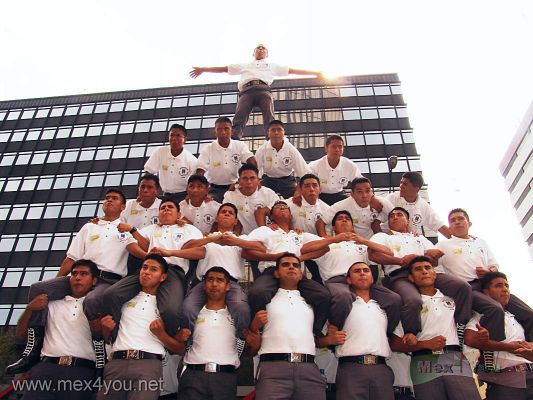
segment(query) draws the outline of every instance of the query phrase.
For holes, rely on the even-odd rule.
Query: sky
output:
[[[498,259],[502,271],[508,273],[512,291],[533,305],[533,294],[528,284],[533,278],[532,262],[499,170],[499,164],[533,97],[533,1],[482,1],[358,1],[271,1],[262,4],[248,1],[204,1],[200,2],[95,0],[90,2],[18,0],[2,4],[0,80],[0,100],[54,96],[234,81],[235,77],[219,74],[203,75],[194,81],[188,75],[192,65],[219,66],[250,60],[255,45],[263,42],[269,49],[269,60],[293,67],[323,71],[328,77],[398,72],[433,206],[444,220],[453,207],[463,207],[469,211],[473,225],[471,233],[486,240]]]

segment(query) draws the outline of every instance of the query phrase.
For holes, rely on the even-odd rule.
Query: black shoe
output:
[[[14,363],[6,367],[5,372],[6,375],[13,375],[26,372],[29,370],[40,361],[40,355],[44,337],[44,327],[41,326],[28,328],[26,346],[22,354],[22,357]]]

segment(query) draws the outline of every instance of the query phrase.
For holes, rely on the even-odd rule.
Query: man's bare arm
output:
[[[69,274],[72,268],[72,266],[75,261],[72,259],[68,257],[66,257],[63,261],[57,274],[56,277],[60,277],[65,276]]]
[[[214,73],[226,73],[228,72],[228,68],[227,66],[219,67],[197,67],[193,66],[193,68],[190,72],[189,75],[194,79],[201,75],[201,74],[205,72]]]

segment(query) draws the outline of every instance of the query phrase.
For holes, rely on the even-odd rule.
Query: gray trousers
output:
[[[351,311],[352,304],[356,297],[354,293],[346,282],[346,276],[338,276],[329,279],[325,284],[331,295],[331,301],[328,318],[331,323],[340,329],[344,326],[345,321]],[[400,314],[402,303],[400,295],[380,285],[372,285],[371,290],[371,298],[379,303],[386,313],[388,321],[387,328],[387,334],[390,336],[400,321]]]
[[[384,285],[400,295],[403,303],[401,311],[401,321],[405,333],[410,333],[417,334],[421,329],[420,311],[422,307],[422,301],[420,293],[414,284],[409,281],[407,277],[409,273],[406,269],[391,278],[387,276],[383,281]],[[455,312],[455,320],[457,323],[466,324],[469,320],[471,316],[472,304],[472,289],[468,282],[447,274],[441,273],[437,273],[437,277],[435,283],[435,287],[440,290],[446,295],[453,298],[456,307]]]
[[[263,175],[261,182],[262,185],[271,189],[277,194],[282,196],[284,199],[288,199],[293,196],[297,186],[296,179],[293,175],[290,176],[275,178]]]
[[[487,382],[486,397],[487,400],[506,400],[510,399],[515,400],[533,400],[533,372],[529,370],[526,374],[526,378],[527,388],[518,388],[502,385],[497,384],[492,382]]]
[[[159,286],[157,293],[157,303],[160,315],[165,325],[165,330],[172,338],[183,323],[182,316],[182,304],[184,296],[184,275],[180,268],[169,266],[167,279]],[[103,295],[104,311],[112,316],[118,328],[123,305],[134,297],[142,290],[139,281],[139,274],[123,278],[117,283],[106,290]]]
[[[394,394],[393,387],[394,379],[394,374],[391,368],[385,364],[369,365],[362,365],[354,363],[339,363],[336,378],[337,393],[336,400],[394,400]]]
[[[270,361],[259,363],[258,381],[256,385],[256,400],[326,400],[326,383],[320,375],[319,369],[314,362],[308,363],[292,363],[285,361]]]
[[[314,313],[314,318],[313,331],[315,335],[321,335],[322,329],[326,322],[331,298],[329,291],[322,285],[310,279],[304,278],[298,283],[298,289],[301,295],[308,304],[312,306]],[[248,294],[248,299],[253,317],[259,310],[265,310],[267,305],[275,295],[279,287],[278,281],[273,275],[274,267],[269,267],[256,279],[250,288]]]
[[[230,281],[230,291],[226,295],[226,304],[229,312],[233,318],[236,330],[239,337],[244,337],[243,333],[245,329],[249,327],[251,319],[250,307],[246,295],[238,282]],[[184,299],[183,304],[183,317],[186,322],[186,326],[193,332],[196,320],[199,313],[208,300],[204,290],[204,284],[201,282],[194,286]]]
[[[160,360],[148,359],[140,360],[112,360],[105,365],[103,384],[97,396],[98,400],[106,399],[113,400],[157,400],[163,383],[162,378],[162,364]]]
[[[442,376],[428,382],[421,384],[414,385],[413,387],[416,400],[468,400],[481,399],[481,398],[474,380],[472,377],[449,375],[451,376]],[[507,399],[511,399],[513,397],[507,397]]]
[[[235,400],[237,397],[237,372],[221,372],[211,373],[202,371],[190,370],[187,367],[179,379],[178,394],[178,399],[195,400]]]
[[[254,85],[243,89],[244,90],[240,92],[233,120],[233,129],[232,138],[238,140],[242,138],[243,134],[243,130],[247,123],[251,112],[255,106],[259,107],[262,113],[265,136],[269,124],[274,118],[274,103],[271,91],[270,86],[266,85]]]

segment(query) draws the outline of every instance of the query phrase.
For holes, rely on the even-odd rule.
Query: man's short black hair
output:
[[[204,282],[207,278],[209,273],[211,272],[215,272],[223,274],[226,281],[230,283],[231,277],[228,271],[222,267],[220,266],[214,266],[207,270],[202,279]]]
[[[483,290],[489,288],[489,287],[493,280],[497,279],[498,278],[502,278],[508,281],[507,277],[504,273],[497,271],[492,272],[491,270],[491,272],[487,272],[483,278],[481,280],[481,289]]]
[[[221,204],[217,212],[217,216],[220,213],[223,207],[229,207],[233,209],[237,218],[238,214],[238,210],[236,206],[232,203],[228,202]]]
[[[258,175],[259,175],[259,171],[257,167],[255,165],[248,163],[243,163],[241,167],[240,167],[238,171],[238,173],[239,177],[242,173],[243,172],[248,170],[253,171]]]
[[[334,226],[336,222],[336,221],[341,215],[345,215],[349,217],[350,220],[353,224],[353,219],[349,211],[345,210],[338,210],[340,211],[336,212],[332,220],[332,226]]]
[[[287,203],[283,200],[277,200],[279,201],[275,201],[275,202],[270,209],[269,213],[269,217],[271,217],[275,206],[281,204],[282,204],[288,207]],[[290,207],[289,210],[290,212]]]
[[[79,259],[72,264],[71,271],[72,271],[77,267],[83,266],[88,267],[92,276],[92,278],[97,278],[99,275],[99,270],[97,266],[93,261],[86,259]]]
[[[290,257],[295,258],[299,261],[297,262],[301,262],[300,257],[293,253],[289,252],[286,252],[276,259],[276,268],[279,268],[281,261],[284,258]]]
[[[396,206],[398,207],[394,207],[389,213],[388,216],[389,218],[392,213],[392,212],[396,211],[400,211],[405,214],[407,219],[409,220],[410,219],[410,215],[408,211],[402,207]]]
[[[412,185],[420,189],[424,184],[424,180],[421,174],[415,171],[408,171],[410,172],[405,172],[402,176],[402,178],[404,178],[410,181]]]
[[[150,253],[152,254],[148,254],[144,259],[144,261],[149,260],[153,260],[157,262],[161,267],[164,273],[167,273],[169,267],[167,261],[161,256],[162,255]]]
[[[193,182],[199,182],[205,185],[205,186],[209,186],[209,183],[205,176],[196,174],[192,174],[188,179],[187,184],[189,184]]]
[[[368,178],[364,177],[358,177],[360,178],[355,178],[351,183],[351,190],[354,191],[357,184],[368,183],[372,188],[372,184],[371,182]]]
[[[232,122],[230,118],[225,116],[221,117],[220,117],[215,120],[215,125],[221,123],[230,123],[228,124],[232,125]]]
[[[337,140],[342,142],[344,146],[344,141],[342,137],[339,135],[332,135],[328,136],[325,143],[327,147],[332,141]]]
[[[415,263],[423,262],[427,262],[431,264],[431,260],[429,257],[421,255],[422,256],[418,256],[412,259],[407,268],[410,274],[412,273],[412,269]]]
[[[145,174],[141,176],[138,182],[138,185],[140,185],[142,181],[147,180],[152,180],[155,184],[158,189],[160,189],[160,181],[158,176],[154,174],[149,173],[145,173]]]
[[[126,198],[124,194],[120,189],[114,187],[107,189],[107,190],[105,194],[106,196],[111,193],[115,193],[118,194],[121,199],[123,204],[127,203],[126,202]]]
[[[283,129],[284,127],[284,125],[282,121],[275,119],[269,122],[267,130],[272,126],[274,125],[278,125],[282,127]]]
[[[304,175],[300,178],[299,185],[301,187],[303,187],[304,181],[308,179],[313,179],[317,181],[318,185],[320,185],[320,181],[319,177],[314,174],[309,173]]]
[[[177,123],[173,123],[175,124],[172,124],[169,130],[170,133],[173,129],[177,129],[181,131],[182,131],[186,138],[188,135],[187,129],[182,125]]]
[[[449,220],[452,214],[455,213],[463,213],[467,221],[470,222],[470,219],[468,213],[462,208],[455,208],[451,210],[448,215],[448,220]]]
[[[175,205],[178,211],[180,211],[180,207],[178,202],[171,197],[165,197],[161,199],[161,203],[160,204],[159,209],[161,209],[161,207],[164,203],[171,202]]]

